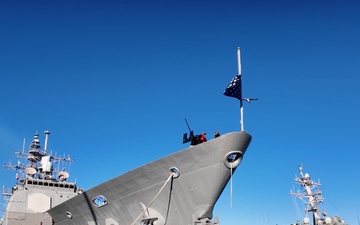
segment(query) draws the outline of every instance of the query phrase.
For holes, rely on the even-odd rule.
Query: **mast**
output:
[[[244,126],[243,113],[243,109],[242,94],[239,95],[241,96],[240,103],[240,119],[241,131],[244,131]],[[241,80],[241,60],[240,47],[238,47],[237,53],[238,69],[238,74]],[[242,83],[240,80],[240,94],[242,91]]]
[[[306,207],[305,212],[306,216],[303,223],[304,225],[308,225],[309,221],[307,216],[309,212],[312,212],[312,215],[313,225],[318,225],[322,223],[326,219],[321,217],[320,214],[320,210],[318,206],[319,204],[323,202],[322,192],[321,191],[319,187],[322,185],[318,182],[313,181],[308,173],[303,174],[302,167],[300,164],[299,168],[300,178],[295,178],[295,182],[299,183],[305,192],[301,193],[295,193],[291,192],[290,194],[299,198],[306,203]],[[312,190],[314,189],[317,188],[317,190],[313,192]],[[325,214],[327,213],[323,212],[323,216],[327,215]],[[307,203],[305,200],[303,199],[307,199]]]
[[[240,102],[240,121],[241,131],[244,131],[244,119],[243,104],[243,100],[245,100],[249,103],[253,100],[257,100],[257,98],[242,98],[242,77],[241,72],[242,74],[241,68],[241,64],[240,47],[238,47],[237,54],[238,69],[238,73],[231,81],[227,88],[225,89],[224,94],[225,95],[231,97],[237,98]]]

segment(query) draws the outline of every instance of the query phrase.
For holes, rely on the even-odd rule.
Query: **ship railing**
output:
[[[13,188],[8,188],[4,186],[2,190],[2,194],[5,200],[8,202],[13,194],[13,190],[14,192]]]

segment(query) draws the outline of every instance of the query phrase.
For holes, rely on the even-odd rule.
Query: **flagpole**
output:
[[[244,131],[244,127],[243,114],[243,103],[241,98],[240,100],[240,119],[241,131]],[[241,63],[240,52],[240,48],[239,46],[237,52],[238,68],[238,74],[240,77],[241,80]],[[240,85],[240,92],[242,92],[242,88]],[[239,95],[242,96],[242,94]],[[241,81],[240,84],[242,83]]]

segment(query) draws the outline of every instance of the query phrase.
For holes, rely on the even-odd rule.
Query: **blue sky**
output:
[[[49,149],[59,153],[71,154],[75,161],[71,168],[71,180],[76,180],[79,186],[87,189],[125,172],[186,147],[182,142],[182,135],[187,129],[184,118],[188,120],[192,129],[198,133],[205,131],[211,135],[216,129],[223,133],[240,130],[238,100],[222,95],[223,91],[237,72],[236,49],[241,48],[244,97],[256,97],[260,99],[250,104],[244,103],[245,130],[254,137],[243,162],[233,177],[233,203],[230,209],[230,187],[226,188],[214,211],[222,225],[239,224],[289,224],[299,219],[294,200],[289,194],[299,164],[316,180],[320,178],[325,201],[322,206],[328,213],[343,216],[348,223],[356,224],[360,209],[359,154],[360,68],[360,1],[354,1],[167,1],[19,1],[0,2],[0,99],[0,157],[3,163],[16,162],[14,151],[21,150],[24,137],[28,146],[34,133],[38,131],[43,144],[43,131],[50,130]],[[1,185],[11,186],[15,181],[15,171],[0,170]],[[305,206],[298,202],[299,209]]]

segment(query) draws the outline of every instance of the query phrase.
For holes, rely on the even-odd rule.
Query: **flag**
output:
[[[241,75],[236,75],[231,81],[227,88],[225,90],[223,94],[230,97],[234,97],[240,100],[240,101],[242,100],[241,85]]]

